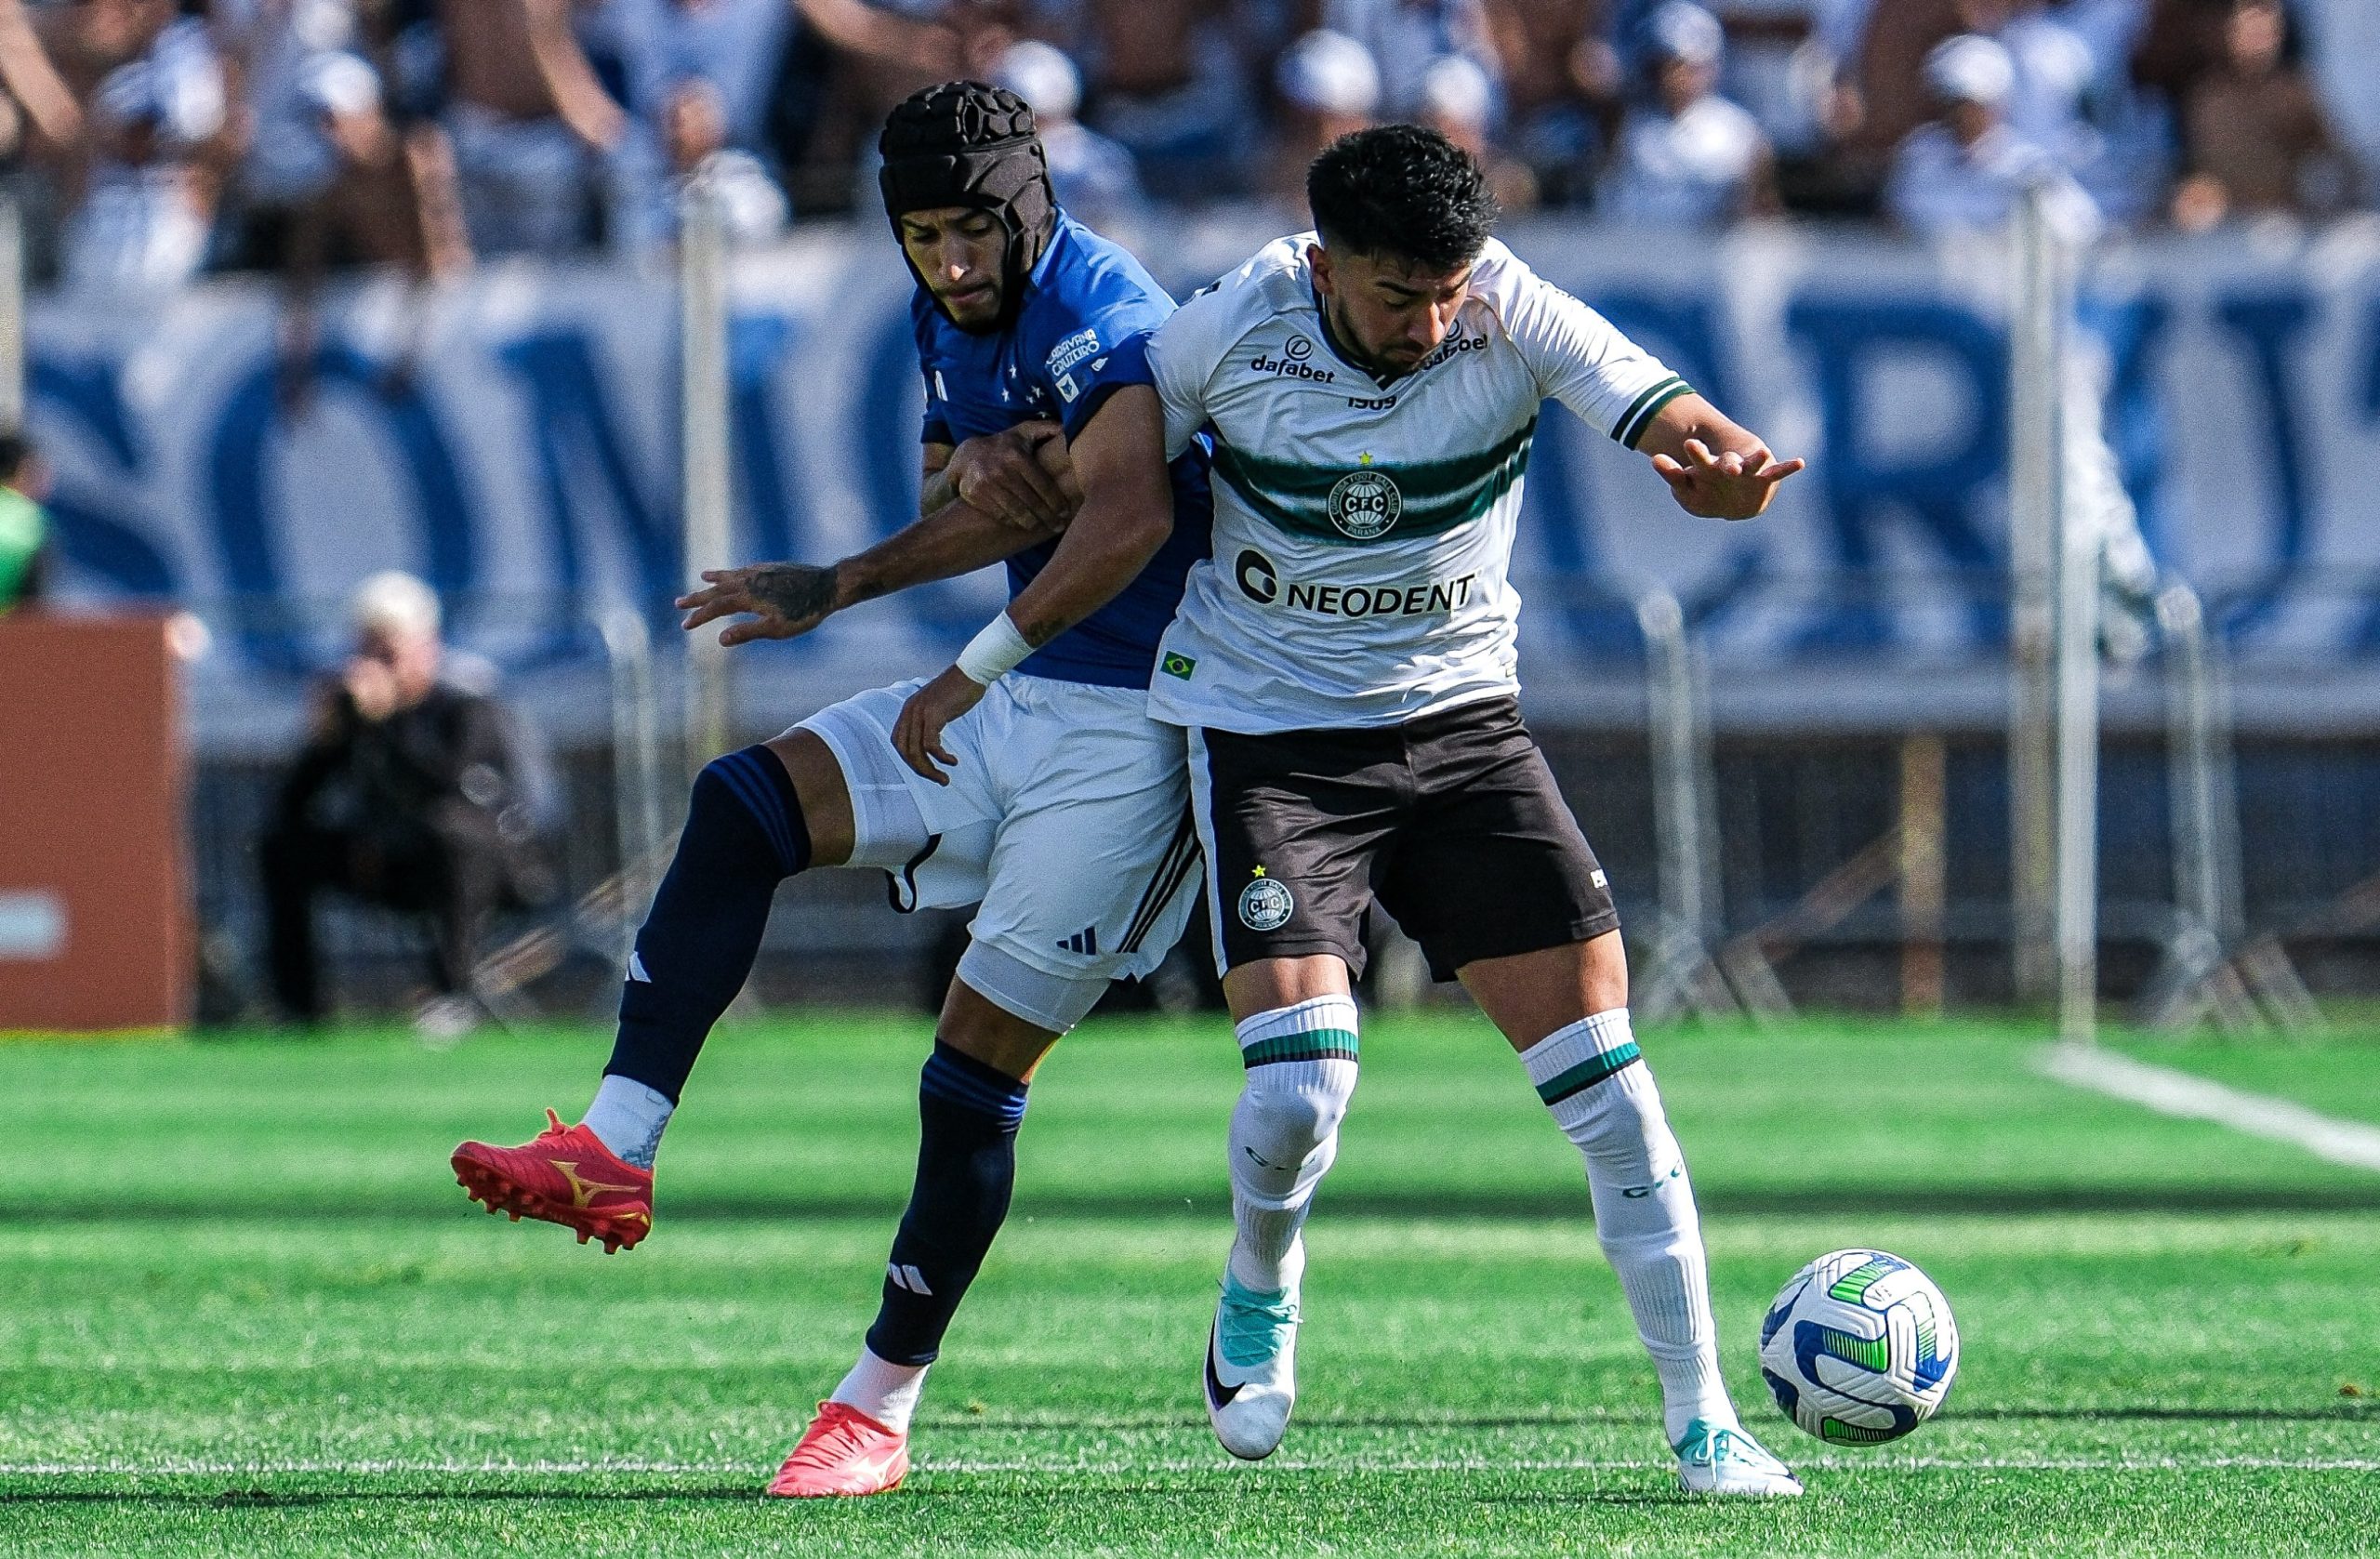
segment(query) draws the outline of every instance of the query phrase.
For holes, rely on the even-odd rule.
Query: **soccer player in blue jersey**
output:
[[[907,1471],[906,1428],[944,1333],[1007,1212],[1028,1078],[1051,1044],[1087,1013],[1113,977],[1150,972],[1181,931],[1199,874],[1179,737],[1144,712],[1159,638],[1172,619],[1190,564],[1206,555],[1210,509],[1203,449],[1169,460],[1146,343],[1174,304],[1136,261],[1056,208],[1029,109],[1012,93],[971,82],[922,90],[894,110],[880,139],[884,204],[918,284],[913,318],[926,388],[924,518],[879,548],[827,568],[773,564],[710,575],[711,588],[686,598],[690,627],[748,611],[722,638],[791,637],[869,597],[1007,559],[1012,592],[1025,588],[1052,555],[1055,535],[1077,513],[1151,560],[1108,604],[1033,651],[987,634],[960,657],[994,686],[936,746],[950,772],[916,774],[893,748],[893,725],[918,681],[866,692],[707,767],[627,974],[615,1048],[586,1119],[517,1148],[466,1142],[452,1159],[459,1181],[491,1209],[558,1222],[616,1249],[649,1231],[654,1155],[707,1033],[747,978],[778,881],[816,865],[880,867],[909,906],[980,904],[920,1080],[921,1146],[912,1198],[892,1245],[879,1314],[859,1356],[770,1486],[775,1495],[863,1495],[894,1488]]]

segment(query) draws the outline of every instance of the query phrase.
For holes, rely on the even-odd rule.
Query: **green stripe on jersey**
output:
[[[1614,428],[1612,437],[1625,447],[1634,449],[1653,419],[1662,408],[1676,399],[1693,392],[1690,385],[1674,374],[1642,393]]]
[[[1636,1043],[1631,1040],[1611,1050],[1602,1052],[1566,1070],[1538,1086],[1537,1090],[1545,1104],[1552,1106],[1607,1078],[1640,1058],[1641,1052]]]
[[[1254,513],[1287,534],[1342,546],[1361,546],[1376,539],[1435,535],[1477,520],[1525,477],[1537,421],[1535,417],[1488,451],[1447,459],[1406,463],[1374,462],[1350,469],[1321,468],[1254,455],[1218,440],[1214,468]],[[1387,526],[1367,535],[1333,520],[1334,495],[1351,477],[1383,477],[1395,493],[1398,511]]]
[[[1280,1063],[1325,1059],[1357,1060],[1358,1039],[1355,1031],[1337,1029],[1319,1029],[1278,1036],[1255,1042],[1243,1049],[1243,1064],[1246,1069]]]

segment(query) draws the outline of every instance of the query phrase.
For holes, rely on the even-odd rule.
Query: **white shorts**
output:
[[[945,787],[912,773],[891,744],[895,720],[920,680],[865,692],[800,722],[833,751],[850,791],[855,829],[851,865],[879,867],[892,876],[894,905],[904,910],[980,904],[958,973],[969,986],[1007,1011],[1056,1033],[1072,1028],[1094,1005],[1111,979],[1152,973],[1179,937],[1198,894],[1201,857],[1190,822],[1182,733],[1147,718],[1145,692],[1012,674],[997,682],[975,708],[945,728],[943,746],[957,758]]]

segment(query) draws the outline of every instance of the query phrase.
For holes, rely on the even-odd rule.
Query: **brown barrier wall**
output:
[[[63,618],[35,614],[0,619],[0,1032],[148,1029],[177,1025],[185,1020],[192,943],[180,836],[183,787],[175,665],[158,617]]]

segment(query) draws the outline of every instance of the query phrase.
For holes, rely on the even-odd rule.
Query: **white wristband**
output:
[[[956,666],[965,676],[982,685],[990,686],[1031,654],[1034,650],[1004,610],[972,639],[957,658]]]

